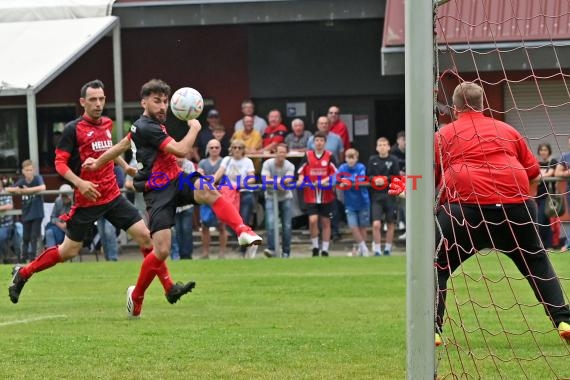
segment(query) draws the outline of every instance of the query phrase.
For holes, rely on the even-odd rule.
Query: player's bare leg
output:
[[[196,188],[194,191],[194,198],[197,203],[202,204],[207,204],[211,206],[219,221],[227,225],[235,232],[238,237],[238,242],[240,246],[247,247],[253,245],[259,245],[262,243],[262,239],[248,226],[244,222],[235,207],[225,200],[218,191],[205,187],[200,189]]]

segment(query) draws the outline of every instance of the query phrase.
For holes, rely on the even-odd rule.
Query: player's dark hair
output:
[[[166,97],[170,97],[171,89],[169,85],[163,81],[159,79],[151,79],[142,86],[140,94],[141,98],[145,98],[153,94],[165,95]]]
[[[319,138],[323,138],[326,142],[327,138],[327,133],[326,133],[322,131],[316,131],[314,135],[314,139]]]
[[[397,136],[397,140],[398,139],[402,137],[405,138],[405,131],[400,131],[399,133],[398,131],[396,138]]]
[[[81,99],[86,97],[86,92],[88,88],[93,88],[95,89],[99,88],[104,89],[104,85],[102,81],[98,79],[97,79],[86,83],[82,86],[80,91],[80,95]]]

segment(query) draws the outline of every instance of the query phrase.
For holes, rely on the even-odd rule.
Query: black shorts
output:
[[[395,197],[391,196],[387,194],[381,194],[372,199],[372,221],[383,221],[386,223],[394,223],[397,219],[397,215],[398,211],[396,206]]]
[[[175,224],[176,207],[192,204],[196,204],[194,197],[194,188],[199,189],[202,187],[196,181],[202,176],[199,172],[194,172],[187,177],[188,181],[180,182],[180,175],[171,181],[167,186],[161,189],[150,190],[144,193],[144,198],[149,219],[149,228],[151,235],[157,231],[169,229]]]
[[[78,242],[83,241],[93,226],[94,222],[103,217],[116,227],[125,231],[133,225],[142,219],[141,215],[134,205],[123,196],[120,195],[107,204],[90,207],[79,207],[74,209],[69,220],[67,221],[66,236],[72,240]]]
[[[307,214],[310,215],[317,215],[325,217],[328,217],[332,219],[332,208],[333,202],[329,202],[329,203],[318,204],[314,203],[307,203]]]

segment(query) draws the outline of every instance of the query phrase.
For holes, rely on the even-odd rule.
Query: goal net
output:
[[[519,246],[510,253],[521,257],[525,265],[533,265],[531,258],[545,248],[562,287],[564,299],[567,303],[570,287],[570,253],[561,253],[568,238],[566,231],[570,219],[566,211],[548,202],[564,200],[568,194],[566,179],[554,177],[557,161],[564,170],[563,153],[570,151],[570,0],[452,0],[439,2],[435,7],[434,18],[436,62],[437,113],[438,129],[453,120],[452,95],[457,83],[470,80],[484,87],[484,114],[509,124],[520,132],[538,159],[538,147],[550,147],[550,153],[538,160],[547,163],[543,171],[551,177],[531,187],[530,196],[539,205],[533,231],[540,236],[541,248],[529,253]],[[534,294],[530,284],[550,280],[521,274],[511,259],[492,244],[489,248],[476,251],[469,247],[460,247],[469,257],[450,275],[446,285],[447,293],[441,334],[442,344],[436,350],[436,371],[439,378],[527,378],[531,379],[570,378],[570,346],[565,343],[551,319],[545,312],[545,294]],[[453,245],[442,239],[435,244],[440,246],[440,254],[452,254]],[[496,166],[496,162],[488,162],[489,167],[506,171],[515,171],[513,166]],[[481,230],[491,230],[495,222],[483,218]],[[525,226],[512,223],[513,233]],[[487,180],[494,186],[495,178],[490,174]],[[484,215],[481,205],[474,212]],[[506,206],[497,206],[508,216]],[[501,236],[491,236],[491,240],[500,240]],[[444,153],[436,147],[436,156]],[[438,211],[452,213],[444,207]],[[471,244],[477,236],[469,236]],[[436,224],[436,230],[443,227]]]

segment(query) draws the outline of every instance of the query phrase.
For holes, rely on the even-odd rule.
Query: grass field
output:
[[[167,304],[157,280],[148,290],[141,320],[127,320],[124,311],[126,287],[135,280],[140,264],[137,260],[112,263],[67,263],[37,275],[25,287],[19,304],[11,305],[4,289],[0,302],[0,379],[400,379],[405,378],[405,257],[359,259],[335,257],[328,259],[179,261],[170,263],[172,276],[178,280],[196,279],[196,291],[175,305]],[[568,351],[553,332],[544,336],[545,351],[566,352],[566,357],[551,360],[562,372],[568,362]],[[570,274],[570,256],[556,256],[554,260],[558,272]],[[535,307],[528,313],[547,330],[548,324],[543,313]],[[518,378],[516,366],[507,366],[507,372],[500,374],[505,378]],[[9,283],[10,266],[0,266],[5,285]],[[483,340],[474,338],[470,344],[487,348]],[[519,280],[522,294],[529,295],[528,285]],[[520,314],[513,313],[511,324],[520,320]],[[498,354],[511,348],[497,345]]]

